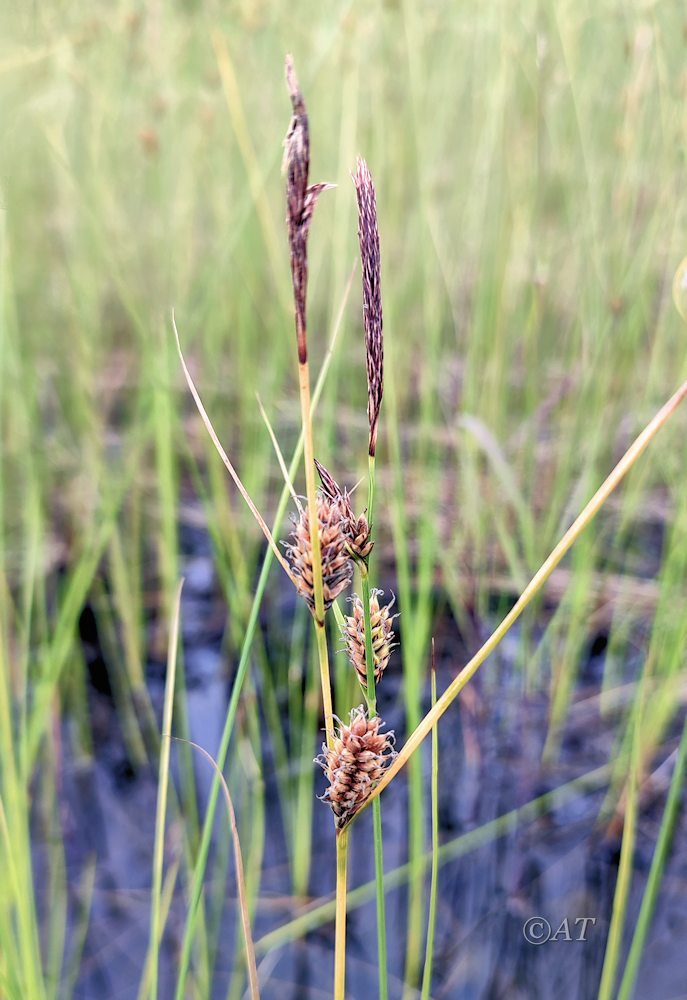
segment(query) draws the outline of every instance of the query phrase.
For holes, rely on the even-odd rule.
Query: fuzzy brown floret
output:
[[[341,830],[361,808],[395,756],[393,732],[379,733],[383,722],[378,716],[368,720],[365,708],[361,705],[351,711],[349,726],[341,722],[332,748],[323,745],[323,753],[315,760],[323,767],[329,784],[322,798],[331,805],[337,829]]]

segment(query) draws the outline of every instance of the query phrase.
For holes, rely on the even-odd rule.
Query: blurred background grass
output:
[[[214,425],[259,507],[273,512],[281,477],[254,395],[257,391],[288,455],[298,435],[296,368],[280,162],[289,109],[283,81],[283,53],[293,51],[311,117],[312,178],[338,184],[319,204],[310,241],[311,356],[318,369],[358,250],[351,170],[359,153],[366,157],[378,185],[387,367],[378,488],[378,566],[382,584],[399,592],[405,724],[412,726],[421,712],[430,635],[444,624],[448,658],[477,642],[485,622],[516,595],[624,447],[685,375],[685,331],[669,297],[673,274],[685,251],[686,17],[678,4],[561,2],[298,4],[289,10],[265,3],[79,4],[49,0],[0,10],[0,194],[0,418],[2,422],[0,572],[4,733],[3,799],[10,845],[25,841],[16,890],[5,895],[1,934],[15,942],[18,918],[26,971],[35,962],[26,793],[39,760],[46,789],[59,789],[58,719],[69,717],[70,753],[87,757],[94,751],[83,637],[84,608],[94,615],[127,752],[139,764],[154,754],[154,714],[145,690],[151,662],[163,660],[172,593],[185,564],[183,527],[207,528],[229,618],[222,639],[224,670],[232,677],[263,542],[204,437],[182,383],[169,324],[174,307],[186,354]],[[677,417],[552,582],[544,608],[527,619],[515,651],[524,688],[550,694],[544,757],[554,761],[579,667],[600,630],[607,645],[602,687],[617,688],[630,661],[657,684],[641,730],[649,762],[680,704],[686,627],[684,417]],[[307,768],[318,727],[317,711],[282,692],[308,673],[302,629],[274,571],[264,614],[285,647],[258,645],[254,667],[277,763],[296,753]],[[358,282],[356,277],[316,423],[316,451],[341,482],[355,483],[365,472],[365,379]],[[309,844],[296,835],[315,780],[309,770],[283,793],[295,894],[308,890]],[[411,860],[427,846],[418,758],[409,828]],[[422,886],[410,896],[410,966],[421,951]],[[56,983],[61,974],[59,931],[53,924],[42,951]],[[188,761],[181,782],[193,851],[194,779]],[[338,665],[337,706],[342,715],[353,701],[350,680]],[[258,757],[262,740],[251,713],[248,733]],[[618,752],[628,743],[623,715],[615,732]],[[37,966],[30,989],[50,991]]]

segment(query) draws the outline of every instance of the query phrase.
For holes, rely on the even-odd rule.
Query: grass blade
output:
[[[222,446],[202,402],[185,361],[181,348],[179,336],[174,315],[172,313],[172,323],[179,357],[187,383],[199,413],[214,446],[242,496],[262,531],[275,557],[289,577],[292,578],[292,573],[285,558],[279,549],[267,525],[244,486]]]
[[[614,987],[622,942],[623,931],[632,876],[638,805],[638,784],[641,765],[641,725],[643,696],[640,692],[638,709],[634,722],[630,773],[625,808],[621,851],[610,926],[608,935],[598,996],[599,1000],[611,1000],[614,994]]]
[[[655,908],[676,822],[687,765],[687,720],[683,729],[672,779],[647,882],[621,983],[618,992],[618,1000],[630,1000]]]
[[[438,725],[434,725],[432,732],[431,807],[432,844],[431,853],[431,868],[428,925],[425,960],[421,992],[422,1000],[429,1000],[431,985],[436,921],[439,859],[438,775],[439,771]],[[432,708],[436,703],[436,679],[434,638],[432,641],[431,690],[431,698]]]
[[[300,501],[296,493],[280,447],[277,438],[259,395],[256,394],[257,401],[261,416],[269,434],[275,453],[285,484],[288,488],[292,499],[299,511],[301,507]]]
[[[158,788],[153,865],[153,878],[151,902],[150,951],[150,986],[149,995],[152,1000],[157,1000],[158,992],[158,958],[161,932],[160,927],[160,911],[164,849],[165,823],[169,777],[170,743],[165,737],[171,736],[175,685],[181,597],[184,580],[179,581],[175,597],[169,639],[162,725],[162,738],[160,750]]]
[[[240,915],[244,938],[246,961],[248,972],[250,991],[252,1000],[259,1000],[259,988],[255,956],[255,952],[250,925],[250,919],[245,884],[244,870],[235,813],[231,796],[225,779],[217,763],[209,752],[198,744],[190,740],[184,740],[174,737],[175,741],[185,743],[201,753],[210,763],[214,769],[222,788],[228,812],[232,835]]]
[[[383,848],[383,841],[381,807],[379,800],[375,800],[373,807],[373,831],[376,889],[376,906],[378,965],[379,1000],[388,1000],[388,973]],[[370,603],[371,595],[369,573],[370,555],[362,571],[362,594],[365,640],[365,657],[367,678],[364,692],[370,717],[376,716],[375,664],[372,639]],[[368,459],[368,492],[367,513],[368,523],[372,526],[374,514],[375,480],[375,455],[372,448],[373,434],[371,422],[370,427],[370,453]],[[377,417],[381,398],[381,387],[378,386],[379,400],[374,404],[377,408]],[[374,434],[376,437],[376,421]]]

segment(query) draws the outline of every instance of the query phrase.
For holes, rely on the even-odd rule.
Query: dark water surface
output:
[[[610,816],[599,819],[607,787],[602,774],[585,787],[561,795],[549,808],[535,808],[496,831],[485,825],[574,779],[606,765],[615,752],[614,719],[602,721],[597,698],[605,657],[603,635],[593,644],[581,675],[554,764],[541,763],[550,710],[547,694],[526,690],[519,660],[521,637],[513,632],[443,719],[439,729],[441,772],[439,807],[442,845],[454,844],[454,856],[440,867],[433,998],[593,998],[598,990],[621,846]],[[86,867],[95,858],[95,890],[76,996],[85,998],[136,998],[148,942],[150,875],[155,820],[156,774],[129,764],[95,629],[86,614],[83,627],[89,663],[95,760],[86,764],[67,755],[63,764],[61,809],[69,885],[74,887],[70,928],[76,926],[80,899],[77,889]],[[220,648],[223,614],[208,550],[201,538],[185,565],[183,628],[190,737],[215,753],[231,689]],[[635,996],[659,1000],[687,996],[687,855],[684,818],[680,818]],[[333,966],[333,924],[259,958],[265,999],[330,997]],[[291,896],[288,861],[276,782],[266,747],[266,837],[263,876],[254,933],[256,940],[301,911]],[[351,911],[348,928],[347,993],[356,999],[376,996],[376,947],[374,902]],[[634,926],[665,800],[665,788],[643,804],[637,835],[628,926]],[[407,862],[407,785],[401,778],[382,797],[386,871]],[[329,898],[334,888],[334,856],[330,810],[315,802],[310,898]],[[391,997],[401,997],[405,950],[407,889],[395,888],[387,896],[390,983]],[[180,890],[173,903],[161,958],[160,997],[173,996],[174,972],[186,909]],[[212,997],[226,997],[232,977],[237,908],[231,899],[225,908]],[[350,888],[374,879],[370,814],[356,823],[351,839]],[[464,661],[465,651],[457,647],[454,624],[448,620],[437,625],[438,689],[443,690]],[[404,725],[398,663],[380,690],[380,712],[402,741]],[[556,940],[529,944],[523,926],[535,917],[547,921]],[[150,664],[150,690],[160,710],[164,680],[162,664]],[[213,776],[205,761],[194,761],[201,801],[205,801]],[[170,853],[177,848],[180,835],[172,823],[167,835]],[[538,941],[548,925],[535,919],[532,932]],[[429,744],[421,759],[429,789]],[[44,846],[37,836],[36,862],[40,869]],[[65,720],[65,738],[76,723]],[[235,893],[231,870],[227,890]]]

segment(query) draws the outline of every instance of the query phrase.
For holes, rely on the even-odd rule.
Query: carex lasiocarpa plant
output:
[[[464,687],[536,595],[561,560],[687,394],[685,381],[641,432],[552,551],[498,627],[452,681],[398,751],[377,712],[376,685],[383,681],[394,643],[392,600],[384,604],[382,591],[371,586],[370,565],[374,547],[375,462],[384,382],[384,359],[380,247],[375,186],[365,160],[359,159],[353,176],[358,208],[358,234],[362,272],[363,321],[368,390],[368,492],[366,510],[355,514],[350,494],[315,457],[308,352],[307,298],[308,276],[308,236],[319,197],[331,184],[309,182],[310,134],[306,106],[290,57],[286,60],[286,78],[293,112],[284,145],[287,214],[286,219],[292,278],[304,462],[305,504],[297,503],[291,535],[282,552],[222,447],[202,403],[179,347],[182,367],[199,412],[224,463],[266,537],[271,550],[311,612],[319,661],[325,740],[318,762],[325,772],[326,786],[321,797],[331,808],[334,820],[337,877],[334,993],[336,1000],[344,998],[348,838],[352,824],[368,806],[372,806],[377,899],[379,997],[387,998],[386,945],[380,795],[414,753]],[[335,606],[345,647],[365,702],[351,708],[349,722],[337,720],[333,713],[325,615]],[[194,911],[200,892],[212,823],[206,821],[199,863],[194,872],[191,911],[184,943],[184,969],[188,966]],[[358,573],[361,593],[350,598],[349,614],[343,615],[337,604]]]
[[[309,184],[310,131],[305,104],[291,60],[287,59],[287,81],[292,103],[293,115],[285,142],[285,168],[287,179],[287,221],[291,258],[303,426],[307,509],[300,508],[286,553],[294,582],[313,613],[319,653],[326,736],[319,761],[329,782],[322,798],[332,807],[337,834],[337,906],[335,972],[335,994],[343,997],[345,968],[345,912],[348,839],[346,826],[367,800],[394,756],[392,733],[382,733],[383,723],[376,713],[375,685],[387,665],[393,638],[389,609],[379,607],[379,591],[370,592],[369,565],[373,546],[372,515],[376,445],[383,390],[383,358],[380,245],[378,232],[375,188],[366,163],[359,159],[353,179],[357,193],[368,394],[368,441],[369,473],[367,510],[356,517],[348,491],[342,489],[324,465],[314,460],[313,437],[310,408],[307,339],[307,239],[315,201],[327,184]],[[366,703],[351,710],[350,725],[340,721],[338,731],[334,731],[324,614],[352,579],[354,564],[360,572],[363,596],[354,598],[353,614],[345,620],[344,633],[349,657],[361,683]],[[374,825],[380,996],[387,996],[381,814],[378,802],[374,811]],[[315,467],[320,475],[321,488],[315,488]]]

